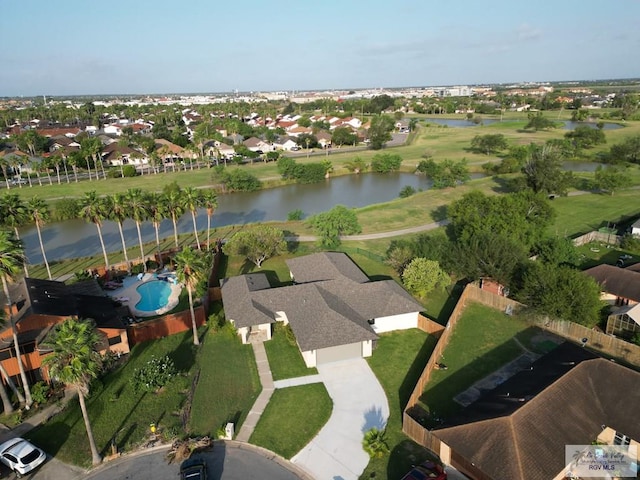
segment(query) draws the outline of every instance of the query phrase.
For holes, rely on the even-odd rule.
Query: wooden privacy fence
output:
[[[575,246],[581,246],[588,243],[595,242],[599,242],[606,243],[612,245],[620,245],[622,237],[617,235],[603,232],[596,231],[592,231],[571,240]]]
[[[162,338],[169,335],[186,331],[192,329],[191,317],[189,309],[178,313],[165,315],[156,319],[145,321],[141,323],[130,325],[127,329],[130,345],[132,346],[138,343],[154,339]],[[204,324],[206,320],[205,306],[201,305],[194,308],[196,320],[196,325],[200,326]]]

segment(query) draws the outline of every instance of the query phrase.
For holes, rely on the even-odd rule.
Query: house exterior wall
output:
[[[258,325],[258,329],[266,334],[266,339],[269,340],[272,338],[272,329],[271,324],[267,323],[268,324],[262,324]]]
[[[410,313],[376,318],[372,327],[373,331],[377,334],[396,330],[401,330],[413,328],[417,328],[418,324],[418,312],[412,312]]]
[[[249,328],[247,327],[242,327],[237,329],[238,334],[240,337],[243,344],[247,344],[248,342],[249,332]],[[233,321],[232,319],[232,323],[234,323]]]
[[[124,329],[116,329],[98,328],[98,330],[104,334],[109,341],[110,345],[105,349],[98,353],[104,354],[108,350],[117,353],[126,354],[130,352],[127,330],[123,328]],[[116,338],[120,339],[119,343],[115,343]]]
[[[363,342],[362,343],[362,355],[364,358],[369,357],[371,357],[373,352],[373,342],[372,340],[368,340]]]
[[[303,359],[305,363],[308,368],[316,367],[317,363],[316,352],[316,350],[313,350],[309,351],[301,351],[303,358]]]

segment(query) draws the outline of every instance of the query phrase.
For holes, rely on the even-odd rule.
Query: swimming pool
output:
[[[135,306],[136,310],[143,312],[154,312],[168,305],[170,296],[172,291],[169,283],[161,280],[151,280],[137,287],[136,289],[140,296],[140,300]]]

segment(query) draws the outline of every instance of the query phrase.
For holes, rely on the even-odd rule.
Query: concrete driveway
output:
[[[315,438],[296,455],[292,458],[292,462],[310,472],[316,480],[357,480],[369,461],[368,454],[362,449],[362,440],[365,432],[373,427],[384,428],[389,415],[389,408],[385,393],[365,359],[354,359],[317,366],[320,379],[324,384],[333,402],[333,409],[331,417]]]

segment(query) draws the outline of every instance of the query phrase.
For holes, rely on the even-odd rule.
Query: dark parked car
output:
[[[426,461],[421,464],[416,466],[401,479],[403,480],[447,480],[447,474],[442,466],[432,461]]]
[[[204,459],[199,457],[193,457],[184,461],[181,466],[180,471],[180,480],[207,480],[207,470],[206,463]]]

